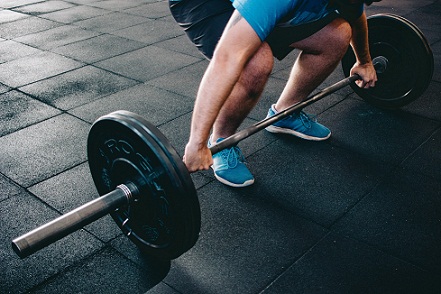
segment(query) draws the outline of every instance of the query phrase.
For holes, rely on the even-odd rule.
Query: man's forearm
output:
[[[222,106],[225,102],[232,90],[239,77],[242,67],[242,66],[236,63],[229,67],[226,61],[218,61],[215,57],[211,62],[206,71],[200,85],[195,103],[191,127],[190,141],[197,145],[207,144],[207,140],[211,129]]]
[[[372,62],[371,57],[369,49],[368,34],[368,30],[366,14],[364,12],[358,19],[351,23],[352,29],[352,33],[351,46],[353,47],[358,63],[362,64],[366,64]]]

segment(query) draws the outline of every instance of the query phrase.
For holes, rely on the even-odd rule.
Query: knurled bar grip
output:
[[[270,117],[256,123],[247,128],[240,131],[211,147],[210,148],[211,153],[214,154],[237,144],[237,143],[282,119],[292,114],[296,111],[316,102],[329,95],[356,81],[361,79],[360,75],[355,74],[344,79],[330,86],[300,102],[289,107],[283,111],[281,111]],[[373,59],[373,63],[377,72],[378,73],[382,73],[386,70],[388,61],[385,57],[380,56]]]
[[[76,231],[124,205],[129,204],[134,194],[137,190],[136,186],[131,183],[124,185],[119,185],[116,189],[73,210],[13,240],[12,245],[13,249],[20,258],[24,258],[68,235]]]

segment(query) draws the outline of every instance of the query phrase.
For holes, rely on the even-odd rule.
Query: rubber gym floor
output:
[[[417,25],[423,32],[432,48],[435,62],[434,75],[427,90],[414,102],[397,110],[384,110],[365,103],[348,86],[305,109],[333,131],[332,137],[323,143],[311,142],[261,131],[239,143],[256,178],[255,185],[241,189],[230,188],[215,180],[211,171],[192,173],[201,207],[201,233],[197,244],[176,260],[162,260],[143,254],[124,235],[108,215],[63,239],[24,259],[18,258],[11,248],[11,240],[98,196],[89,172],[86,150],[88,133],[92,123],[100,116],[122,109],[138,113],[159,128],[182,156],[188,134],[193,105],[199,83],[208,63],[191,44],[171,16],[166,1],[146,0],[105,1],[89,0],[1,0],[0,5],[0,224],[0,293],[303,293],[441,293],[441,0],[384,0],[367,8],[367,14],[392,13],[403,16]],[[268,108],[281,93],[296,55],[295,53],[276,64],[262,98],[244,123],[246,127],[264,118]],[[344,77],[339,66],[320,88],[335,83]]]

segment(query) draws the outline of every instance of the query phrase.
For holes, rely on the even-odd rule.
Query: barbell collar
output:
[[[374,66],[377,73],[378,74],[383,74],[387,69],[389,61],[386,57],[382,56],[377,56],[372,61]]]
[[[128,204],[136,197],[138,190],[135,184],[130,183],[120,185],[113,191],[87,203],[39,227],[17,238],[12,241],[12,248],[20,258],[24,258],[76,231],[123,206]]]

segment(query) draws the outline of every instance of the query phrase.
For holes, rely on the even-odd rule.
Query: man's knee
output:
[[[255,97],[258,98],[269,77],[271,73],[273,68],[274,60],[271,49],[268,44],[264,42],[256,53],[249,61],[243,71],[240,81],[243,84],[248,88],[248,96],[251,98]]]
[[[263,76],[269,76],[271,73],[273,67],[274,61],[274,60],[271,48],[270,49],[269,45],[265,42],[264,41],[258,50],[250,60],[247,65],[247,67],[252,69],[253,70],[251,71],[256,73],[256,75]]]
[[[345,50],[345,52],[347,48],[350,43],[352,36],[352,29],[349,23],[346,21],[342,19],[335,19],[330,25],[330,32],[328,32],[329,39],[329,43],[333,44],[334,50]]]

